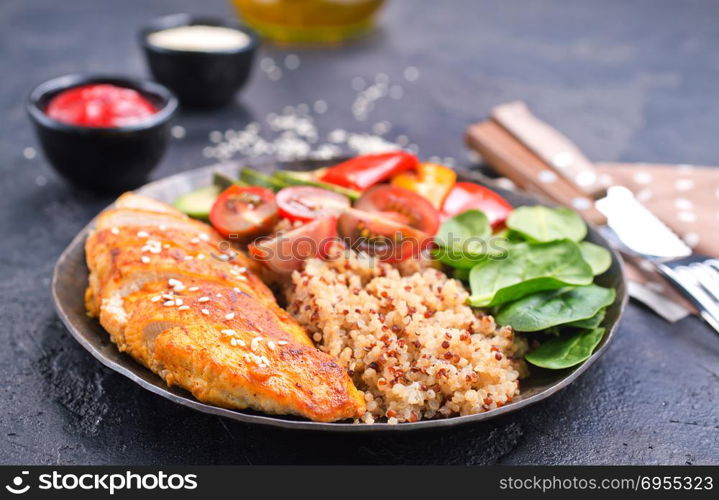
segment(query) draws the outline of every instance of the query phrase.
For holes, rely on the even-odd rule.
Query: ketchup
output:
[[[45,112],[48,116],[58,121],[74,125],[93,127],[120,127],[135,124],[146,119],[158,111],[152,103],[135,90],[108,84],[93,84],[75,87],[64,91],[52,98]]]

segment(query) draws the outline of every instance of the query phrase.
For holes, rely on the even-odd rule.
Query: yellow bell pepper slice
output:
[[[422,163],[417,166],[416,172],[407,171],[399,173],[392,178],[391,183],[394,186],[410,190],[419,194],[431,202],[435,208],[440,209],[445,198],[456,182],[456,173],[451,169],[445,166],[434,163]]]

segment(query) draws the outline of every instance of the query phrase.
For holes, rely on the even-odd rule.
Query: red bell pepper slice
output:
[[[392,152],[359,156],[329,168],[325,171],[320,179],[321,181],[361,191],[390,178],[398,172],[415,169],[419,163],[418,157],[403,151]]]

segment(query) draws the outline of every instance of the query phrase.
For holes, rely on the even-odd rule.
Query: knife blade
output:
[[[658,218],[638,201],[630,190],[623,186],[617,185],[608,187],[606,196],[595,201],[595,207],[607,217],[607,225],[599,229],[612,239],[618,240],[625,249],[643,257],[654,260],[672,259],[690,256],[692,251],[677,235]],[[606,230],[611,229],[611,233]]]

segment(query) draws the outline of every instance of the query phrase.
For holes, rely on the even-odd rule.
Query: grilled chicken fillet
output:
[[[97,317],[118,347],[159,375],[170,385],[175,384],[188,390],[200,401],[235,409],[252,408],[266,413],[299,415],[317,421],[333,421],[359,417],[365,412],[364,399],[343,369],[328,355],[316,349],[304,329],[286,312],[278,306],[270,290],[254,273],[252,261],[240,252],[220,251],[219,236],[206,224],[190,219],[170,206],[141,196],[128,193],[121,196],[112,208],[99,215],[96,228],[86,241],[86,260],[91,273],[85,300],[89,314]]]

